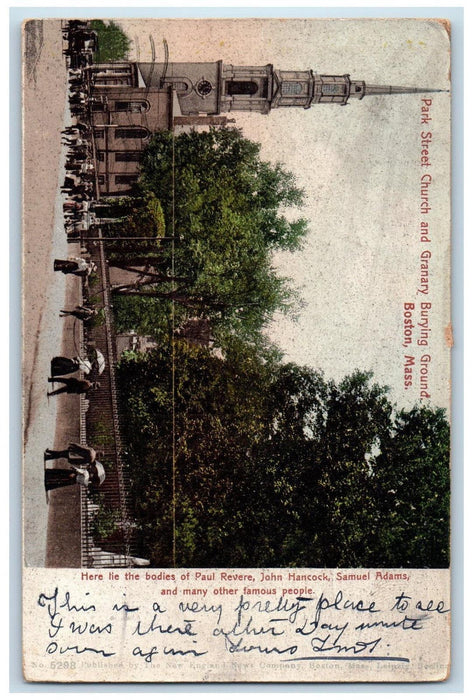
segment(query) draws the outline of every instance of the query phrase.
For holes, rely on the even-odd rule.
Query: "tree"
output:
[[[259,382],[261,364],[252,351],[232,355],[232,366],[202,348],[189,347],[184,341],[175,344],[174,401],[170,392],[173,379],[172,360],[168,351],[158,349],[145,357],[129,358],[120,364],[119,373],[122,403],[127,415],[125,427],[130,459],[139,469],[132,468],[138,511],[146,524],[144,528],[145,538],[156,560],[171,566],[171,516],[173,467],[178,491],[177,525],[179,560],[201,565],[208,556],[217,561],[230,557],[233,546],[234,517],[225,515],[232,512],[230,500],[232,490],[244,472],[247,451],[264,428],[261,419],[264,395],[257,402],[251,388]],[[239,373],[238,386],[234,380],[235,368]],[[176,437],[173,463],[173,430]]]
[[[449,471],[449,429],[444,410],[421,406],[408,411],[396,412],[393,429],[380,446],[380,453],[375,460],[377,487],[385,500],[381,509],[378,525],[379,547],[386,552],[385,565],[390,567],[407,566],[418,568],[425,566],[445,567],[449,565],[450,508]]]
[[[148,275],[141,276],[135,284],[122,285],[115,290],[115,294],[158,298],[171,301],[182,309],[184,316],[204,316],[210,320],[217,336],[233,333],[257,343],[263,327],[272,319],[275,310],[291,310],[294,299],[288,280],[281,278],[273,267],[272,256],[277,249],[293,250],[301,245],[307,229],[305,219],[290,220],[285,213],[288,209],[303,205],[303,193],[295,184],[293,176],[278,165],[273,166],[259,159],[260,145],[245,139],[237,129],[220,129],[200,133],[194,132],[176,137],[167,131],[156,134],[143,156],[142,167],[142,188],[158,199],[162,207],[167,235],[174,236],[175,245],[164,245],[150,253],[148,260],[139,259],[140,265],[148,264]],[[119,261],[115,250],[113,263],[132,265],[138,259],[127,251],[126,262]]]
[[[224,358],[214,356],[208,349],[175,342],[173,356],[161,348],[146,356],[128,357],[119,367],[122,409],[126,414],[125,428],[140,524],[153,563],[172,566],[173,513],[179,566],[188,566],[448,566],[448,425],[442,412],[419,407],[407,412],[397,412],[388,399],[388,389],[373,382],[370,374],[357,371],[337,384],[314,370],[283,363],[270,348],[266,354],[236,339]]]
[[[98,50],[94,55],[94,63],[104,63],[125,60],[127,57],[131,42],[127,35],[123,31],[114,21],[105,22],[101,20],[92,20],[91,25],[92,29],[97,32],[98,38]]]

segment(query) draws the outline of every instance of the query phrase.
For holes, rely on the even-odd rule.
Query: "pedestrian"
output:
[[[77,203],[70,200],[66,200],[63,204],[63,211],[64,213],[72,211],[77,211],[81,209],[81,205]]]
[[[70,374],[80,370],[87,374],[89,374],[92,368],[91,362],[78,356],[73,358],[69,358],[61,356],[56,356],[51,361],[51,375],[52,377]]]
[[[92,390],[97,390],[100,386],[100,382],[91,382],[88,380],[82,380],[74,378],[56,378],[52,377],[48,378],[48,382],[52,383],[59,382],[65,385],[51,392],[47,392],[47,397],[64,393],[73,394],[86,394]]]
[[[98,314],[98,310],[92,305],[89,306],[85,305],[77,305],[74,309],[70,310],[60,310],[60,317],[68,316],[70,315],[82,321],[86,321],[89,320]]]
[[[60,259],[54,259],[54,270],[63,272],[63,274],[73,274],[77,276],[85,277],[88,276],[98,268],[93,262],[88,262],[82,258],[71,257],[66,260]]]
[[[62,188],[71,190],[79,184],[78,178],[77,178],[73,176],[66,176]]]
[[[87,124],[80,121],[77,121],[73,126],[74,129],[76,129],[83,134],[88,133],[90,130],[90,126]]]
[[[63,450],[56,450],[46,449],[44,455],[44,461],[59,459],[63,458],[67,459],[70,464],[76,466],[90,465],[94,463],[97,455],[95,449],[87,446],[74,443],[70,443],[67,449]]]
[[[86,272],[88,265],[87,261],[82,258],[68,258],[67,260],[59,259],[54,259],[54,270],[63,272],[64,274],[73,273],[77,273]]]
[[[45,465],[44,478],[44,483],[46,492],[56,489],[77,484],[85,487],[89,486],[90,478],[88,470],[80,467],[60,468],[46,468]]]

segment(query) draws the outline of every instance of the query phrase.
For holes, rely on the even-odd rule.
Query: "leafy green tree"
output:
[[[233,381],[233,369],[225,362],[202,348],[193,348],[180,341],[175,347],[176,370],[174,374],[175,388],[174,402],[175,420],[173,427],[171,385],[173,380],[172,359],[168,351],[157,350],[134,360],[129,358],[120,364],[120,383],[124,402],[128,408],[125,428],[129,445],[130,459],[140,464],[139,470],[132,468],[138,511],[146,515],[145,536],[159,562],[170,564],[172,483],[173,461],[173,429],[177,438],[174,455],[175,478],[178,497],[177,526],[180,557],[195,565],[202,565],[206,556],[225,557],[232,546],[232,517],[228,523],[224,514],[230,512],[230,493],[245,460],[245,453],[263,428],[251,388],[258,379],[260,366],[254,355],[248,353],[242,358],[233,357],[240,370],[238,388]],[[152,527],[148,517],[151,513],[157,528]]]
[[[116,333],[125,333],[132,330],[140,336],[152,337],[155,341],[164,345],[168,345],[172,334],[172,312],[170,303],[159,299],[126,296],[120,297],[114,301],[114,324]]]
[[[94,63],[105,63],[124,60],[127,58],[131,42],[127,35],[123,31],[118,24],[113,21],[105,22],[101,20],[92,20],[91,25],[92,29],[97,32],[98,38],[98,50],[94,55]]]
[[[382,502],[377,527],[380,548],[384,553],[385,566],[436,567],[447,567],[449,563],[450,509],[449,470],[449,429],[444,410],[421,406],[408,411],[396,412],[393,429],[380,446],[380,453],[375,460],[376,480]]]
[[[163,211],[160,202],[152,192],[139,190],[137,197],[109,198],[100,204],[105,208],[105,215],[117,218],[116,222],[107,224],[107,235],[115,240],[108,244],[109,257],[110,261],[127,262],[148,255],[152,257],[158,254],[162,238],[166,235],[166,230]]]
[[[254,342],[261,340],[261,330],[272,318],[275,310],[291,310],[294,299],[288,280],[281,278],[274,268],[272,256],[276,250],[294,250],[301,245],[307,229],[305,219],[290,220],[287,215],[290,209],[303,205],[303,192],[295,186],[294,177],[279,165],[272,166],[259,158],[260,145],[245,139],[237,129],[220,129],[174,136],[167,131],[156,134],[142,158],[142,187],[159,201],[162,207],[167,235],[174,236],[175,245],[162,245],[158,251],[150,252],[147,260],[127,253],[123,262],[115,255],[112,259],[116,265],[148,264],[148,274],[131,285],[122,285],[115,290],[115,294],[147,296],[168,300],[185,310],[187,316],[202,316],[209,319],[218,338],[234,333]]]
[[[185,566],[448,566],[448,425],[441,411],[419,408],[397,413],[387,398],[387,389],[374,383],[369,373],[355,372],[337,385],[317,371],[283,363],[270,348],[263,358],[259,350],[239,340],[230,345],[225,359],[217,357],[205,348],[192,347],[181,341],[174,344],[174,371],[171,352],[159,349],[147,356],[129,357],[120,364],[119,374],[134,490],[143,536],[154,563],[172,566],[173,509],[175,514],[177,564]]]

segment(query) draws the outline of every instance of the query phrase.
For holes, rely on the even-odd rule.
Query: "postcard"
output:
[[[450,301],[450,26],[446,19],[76,19],[26,20],[23,29],[23,660],[24,678],[32,682],[410,682],[446,680],[450,670]]]

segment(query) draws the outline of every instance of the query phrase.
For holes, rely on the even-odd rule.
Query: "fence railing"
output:
[[[127,567],[145,563],[140,557],[140,540],[134,518],[129,468],[123,458],[118,392],[116,378],[116,350],[108,265],[105,258],[104,244],[101,240],[101,229],[93,233],[98,239],[91,248],[91,259],[97,266],[94,281],[88,283],[87,296],[103,308],[102,320],[87,328],[82,343],[83,351],[87,354],[98,348],[105,358],[105,368],[101,375],[91,377],[100,382],[100,387],[91,393],[89,400],[83,400],[81,406],[81,440],[94,447],[99,454],[98,458],[104,465],[106,477],[99,489],[87,491],[83,488],[81,507],[81,566],[86,567]]]

